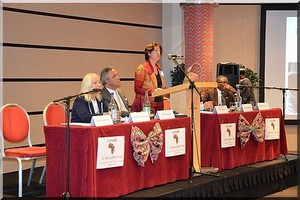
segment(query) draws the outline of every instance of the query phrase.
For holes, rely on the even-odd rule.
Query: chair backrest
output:
[[[61,104],[57,103],[50,102],[44,109],[43,114],[44,125],[58,125],[66,122],[66,115],[64,107]]]
[[[30,139],[30,122],[28,114],[24,108],[17,104],[11,103],[5,105],[1,107],[1,111],[2,123],[1,129],[2,135],[4,139],[10,142],[16,143],[24,141],[27,137],[29,146],[32,146]]]
[[[170,110],[171,108],[170,104],[170,100],[168,99],[164,99],[163,102],[163,109],[166,110]]]

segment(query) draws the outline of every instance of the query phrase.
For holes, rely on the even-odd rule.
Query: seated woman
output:
[[[99,92],[91,92],[93,93],[84,94],[80,96],[76,97],[76,98],[73,105],[72,111],[71,122],[88,123],[90,123],[92,116],[98,115],[102,115],[103,113],[103,106],[101,101],[101,97]],[[81,84],[81,88],[80,93],[84,93],[90,91],[94,89],[100,89],[102,88],[102,84],[101,84],[99,75],[98,75],[94,73],[89,73],[84,76]]]

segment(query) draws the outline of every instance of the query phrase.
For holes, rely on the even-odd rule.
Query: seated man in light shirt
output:
[[[120,89],[121,85],[120,77],[117,71],[117,70],[112,67],[105,67],[101,72],[101,81],[104,87],[102,90],[102,94],[103,110],[104,112],[108,112],[108,107],[111,100],[111,93],[114,93],[114,98],[117,104],[118,108],[121,112],[121,117],[129,116],[130,112],[129,105],[127,98],[125,96],[124,92]]]

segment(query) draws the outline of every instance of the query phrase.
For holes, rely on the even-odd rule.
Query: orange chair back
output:
[[[30,126],[29,118],[27,112],[21,107],[17,105],[11,104],[12,105],[3,106],[1,113],[2,118],[3,122],[2,133],[3,131],[3,137],[7,140],[11,142],[21,142],[25,139],[27,138],[29,132]]]
[[[170,100],[168,99],[164,99],[163,102],[163,109],[166,110],[170,110]]]
[[[66,122],[66,116],[64,108],[62,105],[54,103],[50,103],[45,107],[43,115],[44,115],[44,124],[47,125],[58,125]]]

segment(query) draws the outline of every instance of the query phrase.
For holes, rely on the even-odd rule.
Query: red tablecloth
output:
[[[110,126],[94,127],[71,126],[70,131],[70,172],[69,191],[72,197],[117,197],[141,189],[189,178],[189,168],[191,164],[191,141],[190,118],[177,118],[169,120],[154,120],[147,122],[124,124],[118,124]],[[138,166],[133,157],[133,151],[130,140],[131,129],[132,125],[138,126],[147,136],[156,122],[160,123],[163,132],[168,129],[180,128],[184,127],[186,130],[186,154],[184,155],[166,158],[164,145],[161,153],[156,161],[153,165],[149,157],[144,167]],[[66,192],[66,165],[66,147],[65,135],[66,129],[64,126],[44,126],[47,154],[46,158],[47,166],[46,193],[46,197],[62,197],[63,192]],[[125,155],[124,166],[106,169],[97,170],[96,167],[98,137],[115,136],[121,136],[125,136]]]
[[[253,139],[253,135],[251,135],[249,140],[246,144],[244,149],[241,148],[240,139],[236,137],[236,143],[235,147],[225,148],[221,148],[221,133],[220,124],[229,123],[236,123],[236,134],[238,131],[238,120],[241,113],[235,112],[224,114],[213,114],[201,113],[201,161],[202,167],[207,167],[212,166],[220,169],[220,171],[224,169],[231,169],[235,167],[254,163],[267,160],[272,160],[279,157],[280,154],[287,155],[288,153],[284,122],[282,115],[281,109],[277,108],[259,111],[243,112],[242,115],[249,121],[250,125],[256,116],[260,111],[264,119],[269,118],[280,118],[280,139],[276,140],[264,140],[261,144]]]

